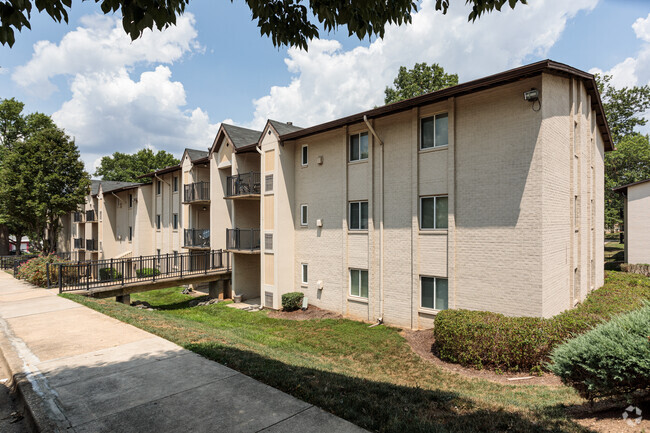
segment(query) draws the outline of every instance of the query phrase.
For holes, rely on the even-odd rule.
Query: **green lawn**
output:
[[[624,244],[619,243],[616,241],[611,242],[607,242],[605,245],[605,270],[620,270],[621,263],[625,260],[624,253]]]

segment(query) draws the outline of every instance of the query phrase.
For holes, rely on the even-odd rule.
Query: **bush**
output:
[[[136,276],[139,278],[143,278],[148,277],[157,276],[161,273],[158,269],[154,268],[144,268],[136,270]]]
[[[613,316],[640,307],[644,300],[650,300],[650,279],[638,275],[613,272],[607,275],[605,286],[592,292],[583,303],[550,319],[525,317],[511,317],[489,312],[461,310],[443,310],[436,316],[434,332],[436,349],[443,360],[477,368],[498,368],[503,370],[516,371],[546,368],[546,364],[553,349],[575,335],[583,333]]]
[[[108,281],[117,280],[122,278],[122,274],[113,268],[109,267],[99,268],[99,280],[102,281]]]
[[[619,316],[607,323],[601,324],[585,334],[575,337],[555,349],[551,356],[552,363],[548,366],[551,371],[562,379],[564,383],[575,388],[581,396],[591,400],[596,397],[619,396],[637,391],[650,390],[650,302],[639,310]]]
[[[15,277],[26,281],[40,287],[47,287],[47,264],[60,263],[68,264],[72,262],[59,259],[55,254],[38,256],[27,261],[18,266]],[[52,284],[56,284],[58,280],[58,266],[50,266],[50,280]]]
[[[304,294],[300,292],[291,292],[282,295],[282,306],[284,311],[293,311],[301,308],[304,296]]]

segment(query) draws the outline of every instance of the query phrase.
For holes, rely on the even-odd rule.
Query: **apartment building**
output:
[[[650,179],[649,179],[614,188],[614,190],[623,196],[624,200],[624,232],[625,262],[633,264],[646,264],[650,263]]]

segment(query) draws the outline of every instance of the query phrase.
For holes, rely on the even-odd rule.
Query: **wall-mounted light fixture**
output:
[[[523,93],[525,101],[529,101],[532,103],[532,107],[533,111],[537,111],[536,112],[541,110],[541,102],[539,98],[539,91],[534,88],[532,89]]]

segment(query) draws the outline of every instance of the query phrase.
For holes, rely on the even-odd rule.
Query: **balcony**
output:
[[[210,199],[210,186],[209,182],[205,182],[201,181],[203,182],[198,182],[184,185],[184,203],[197,203],[204,204],[209,203]]]
[[[184,229],[184,248],[203,249],[210,249],[210,229]]]
[[[230,251],[246,253],[258,253],[260,250],[260,229],[240,229],[227,229],[226,249]]]
[[[97,222],[95,210],[89,210],[85,212],[86,220],[86,222]]]
[[[74,212],[73,215],[73,222],[78,223],[84,222],[83,221],[83,213],[81,212]]]
[[[93,239],[87,239],[86,242],[86,250],[89,251],[97,251],[98,248],[97,247],[98,243],[97,240]]]
[[[250,199],[259,198],[261,190],[261,174],[258,172],[251,172],[249,173],[240,174],[233,176],[228,176],[227,181],[227,185],[226,198],[248,198]]]
[[[74,248],[77,249],[84,249],[84,239],[80,238],[74,238]]]

